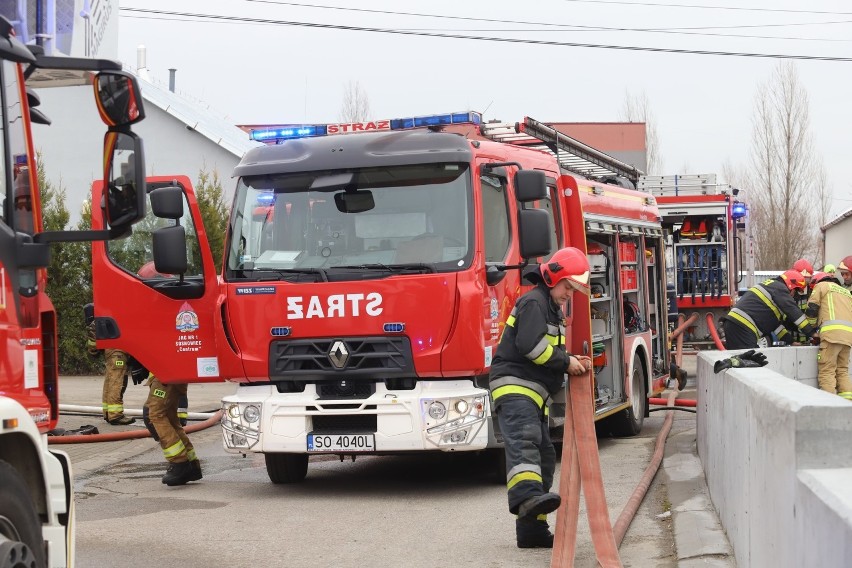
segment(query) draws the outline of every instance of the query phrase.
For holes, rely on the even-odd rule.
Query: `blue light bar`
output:
[[[739,219],[746,216],[747,212],[747,208],[745,204],[740,202],[735,202],[732,206],[731,214],[733,219]]]
[[[405,325],[404,323],[384,323],[383,328],[384,332],[389,333],[401,333],[404,331]]]
[[[263,192],[258,194],[256,198],[257,206],[267,206],[272,204],[275,200],[275,194],[272,192]]]
[[[451,124],[473,124],[477,125],[481,123],[481,115],[476,112],[467,112],[463,113],[455,113],[395,119],[390,120],[392,130],[398,130],[422,127],[450,125]]]
[[[288,337],[291,333],[291,327],[272,327],[271,330],[271,335],[278,337]]]
[[[327,125],[300,125],[297,126],[258,130],[252,130],[250,133],[250,139],[257,141],[283,140],[294,139],[309,137],[323,136],[327,135]]]

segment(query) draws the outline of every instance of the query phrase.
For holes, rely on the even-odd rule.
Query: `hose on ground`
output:
[[[89,443],[126,440],[149,437],[152,436],[147,429],[138,429],[102,434],[79,435],[63,436],[48,436],[48,443],[55,444]],[[192,433],[206,429],[219,423],[223,412],[219,410],[207,419],[203,421],[186,427],[185,432]]]
[[[72,414],[98,417],[103,416],[103,410],[101,407],[93,406],[73,405],[67,404],[59,404],[59,410],[61,414]],[[186,415],[189,420],[205,420],[211,417],[219,409],[208,412],[191,412]],[[123,413],[128,416],[137,417],[141,417],[143,414],[142,410],[134,409],[124,409]]]
[[[697,399],[679,399],[679,398],[675,400],[674,405],[678,406],[693,407],[697,406]],[[649,405],[662,406],[666,406],[669,404],[667,399],[661,398],[657,398],[653,397],[648,399]]]

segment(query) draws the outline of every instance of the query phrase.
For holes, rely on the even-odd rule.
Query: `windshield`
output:
[[[227,262],[228,276],[237,278],[262,279],[292,279],[299,274],[315,275],[319,279],[356,277],[355,272],[375,272],[380,277],[402,271],[419,270],[425,272],[459,270],[469,265],[472,254],[471,196],[467,164],[423,164],[419,165],[242,177],[238,183]]]

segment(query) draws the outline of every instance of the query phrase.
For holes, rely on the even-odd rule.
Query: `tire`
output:
[[[12,466],[4,461],[0,461],[0,567],[21,568],[37,568],[45,565],[45,548],[37,513],[28,488],[24,480]]]
[[[638,435],[642,428],[647,405],[647,397],[646,393],[647,381],[644,367],[640,358],[635,356],[631,376],[631,406],[611,418],[610,429],[613,436],[620,437],[628,437]]]
[[[276,484],[290,484],[303,482],[307,474],[308,464],[308,454],[276,453],[264,453],[265,461],[268,475],[271,481]]]

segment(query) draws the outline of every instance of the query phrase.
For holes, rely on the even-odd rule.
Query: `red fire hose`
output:
[[[697,406],[697,400],[693,399],[677,399],[673,402],[675,406],[695,407]],[[649,404],[653,405],[662,406],[669,406],[667,399],[661,398],[649,398],[648,400]]]
[[[726,348],[722,342],[719,336],[715,325],[714,318],[712,313],[706,313],[706,323],[717,349],[720,350],[726,350]]]
[[[151,436],[150,432],[146,429],[131,430],[101,434],[61,436],[48,436],[48,443],[54,444],[88,443],[126,440],[149,437]],[[210,427],[220,422],[223,410],[219,410],[212,416],[205,421],[193,424],[185,428],[186,433],[193,433]]]

